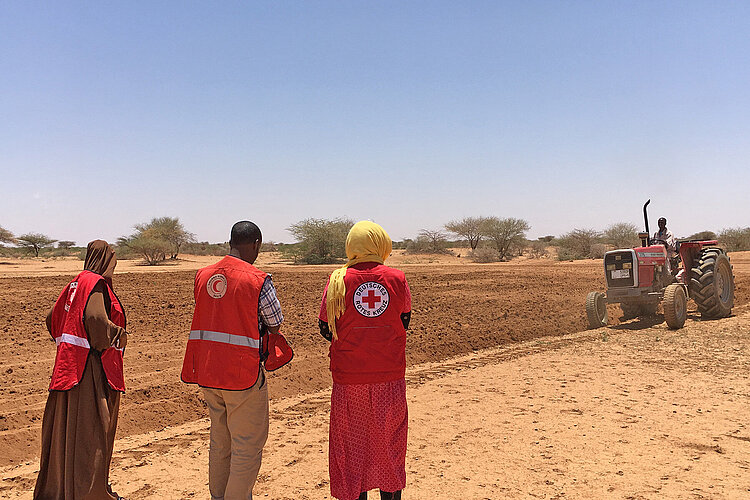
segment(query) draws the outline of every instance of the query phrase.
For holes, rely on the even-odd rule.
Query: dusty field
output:
[[[83,263],[78,257],[28,258],[14,258],[0,256],[0,278],[9,277],[34,277],[68,275],[74,275],[81,271]],[[117,274],[134,273],[157,273],[183,271],[193,271],[217,261],[219,257],[207,256],[185,255],[181,254],[179,259],[165,261],[155,266],[146,265],[142,260],[119,260],[116,271]],[[394,250],[388,262],[392,266],[398,267],[403,265],[424,264],[437,264],[457,266],[468,266],[473,265],[466,256],[466,249],[458,248],[452,250],[453,254],[437,255],[407,255],[404,250]],[[264,252],[259,255],[256,265],[262,268],[270,266],[276,269],[283,268],[299,269],[300,267],[284,259],[279,252]]]
[[[559,484],[583,496],[600,496],[596,480],[619,461],[613,450],[619,448],[627,461],[658,460],[677,477],[685,476],[657,430],[668,428],[674,437],[681,429],[660,404],[673,395],[678,406],[694,404],[736,424],[727,414],[746,415],[750,410],[748,364],[750,254],[732,255],[737,281],[736,318],[700,323],[692,312],[688,329],[670,333],[659,320],[628,323],[556,341],[561,336],[585,330],[583,303],[587,291],[604,287],[599,262],[562,263],[541,261],[487,265],[400,263],[408,276],[414,297],[414,312],[407,350],[410,369],[411,432],[409,462],[411,498],[431,498],[435,488],[460,498],[460,485],[472,489],[464,498],[486,498],[542,491],[546,497],[563,491]],[[126,378],[130,387],[122,402],[118,467],[152,470],[154,478],[119,488],[133,498],[181,498],[205,495],[205,411],[197,390],[179,383],[179,370],[192,308],[192,271],[117,274],[114,284],[126,307],[133,336],[126,358]],[[274,424],[288,430],[270,445],[265,475],[257,490],[274,498],[322,498],[327,491],[325,468],[326,393],[304,396],[329,387],[325,342],[317,335],[316,316],[320,294],[329,269],[267,265],[274,276],[286,317],[285,332],[296,350],[295,362],[270,377],[271,394],[278,406]],[[0,464],[4,468],[0,495],[20,494],[32,487],[40,423],[55,348],[42,326],[44,314],[73,273],[64,276],[0,278]],[[615,444],[612,436],[631,435],[612,423],[629,419],[651,430],[648,457],[639,440]],[[169,463],[186,463],[194,482],[179,493],[153,490],[175,473]],[[732,431],[737,438],[721,444],[715,453],[736,462],[735,449],[744,450],[747,468],[748,430],[741,425]],[[302,481],[280,481],[279,466],[297,467],[302,457],[314,459],[298,471]],[[698,445],[724,432],[712,418],[700,418],[709,434],[693,437]],[[603,420],[584,438],[570,427],[572,421],[588,422],[592,414]],[[476,373],[444,359],[472,352]],[[638,472],[634,464],[608,483],[617,490],[634,482],[622,475]],[[556,440],[555,449],[530,448],[525,438]],[[597,400],[578,401],[584,394],[565,396],[575,388],[596,390]],[[529,429],[519,434],[517,425],[547,429],[543,439]],[[576,459],[597,464],[577,474]],[[741,479],[717,496],[741,490]],[[500,354],[473,352],[501,345]],[[659,491],[658,482],[644,486],[644,493]],[[698,450],[710,456],[713,441]],[[671,490],[691,495],[673,481]],[[584,478],[593,490],[578,489]],[[120,485],[128,475],[115,473]],[[452,420],[456,427],[446,428],[445,420]],[[516,468],[521,477],[506,476]],[[507,459],[491,450],[512,454]]]

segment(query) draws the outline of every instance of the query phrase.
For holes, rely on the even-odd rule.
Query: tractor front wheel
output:
[[[605,294],[599,292],[591,292],[587,295],[586,302],[586,310],[588,322],[590,328],[599,328],[607,325],[608,321],[608,316],[606,306]]]
[[[730,315],[733,305],[735,284],[732,267],[726,254],[720,248],[705,248],[701,252],[690,271],[690,288],[691,296],[696,303],[703,318],[722,318]]]
[[[687,298],[683,286],[679,284],[669,284],[665,290],[663,307],[665,320],[670,329],[678,329],[683,327],[687,316]]]

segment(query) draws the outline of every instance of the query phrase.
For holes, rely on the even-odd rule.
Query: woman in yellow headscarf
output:
[[[330,367],[333,379],[329,441],[329,471],[332,496],[342,500],[366,499],[368,490],[379,488],[381,499],[400,499],[406,481],[405,462],[408,423],[405,384],[405,340],[411,313],[411,296],[404,272],[383,265],[391,251],[391,239],[382,227],[370,221],[360,221],[351,228],[346,241],[347,264],[332,273],[323,296],[319,317],[320,333],[330,342]]]

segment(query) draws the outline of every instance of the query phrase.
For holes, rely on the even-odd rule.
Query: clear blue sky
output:
[[[612,222],[640,222],[641,205],[651,197],[652,219],[664,214],[676,236],[750,224],[750,2],[496,1],[477,2],[377,1],[327,2],[0,1],[0,225],[16,233],[39,232],[84,244],[97,236],[112,241],[155,216],[177,216],[200,240],[225,241],[235,220],[251,219],[260,225],[266,240],[293,241],[284,228],[306,217],[371,219],[382,224],[395,240],[414,236],[422,228],[436,229],[451,219],[480,214],[524,218],[532,225],[529,237],[561,234],[576,228],[602,229]]]

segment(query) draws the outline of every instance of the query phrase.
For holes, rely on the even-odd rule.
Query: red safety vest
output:
[[[330,348],[330,367],[334,382],[344,384],[357,384],[387,382],[404,378],[406,365],[405,352],[406,332],[400,317],[404,310],[404,302],[406,295],[406,280],[403,272],[383,265],[376,265],[365,269],[348,268],[344,279],[346,288],[345,304],[346,308],[343,314],[336,322],[338,340],[332,341]]]
[[[197,384],[204,387],[229,390],[243,390],[253,386],[258,378],[261,360],[260,354],[261,346],[258,317],[259,296],[267,275],[250,264],[234,256],[227,256],[219,262],[198,271],[195,280],[195,308],[181,375],[183,382]]]
[[[109,317],[112,322],[122,328],[126,328],[126,318],[122,304],[102,276],[90,271],[83,271],[65,287],[54,306],[51,320],[52,334],[57,345],[57,352],[49,389],[63,391],[69,390],[78,384],[82,378],[90,347],[84,323],[84,312],[90,296],[97,284],[101,281],[105,284],[110,303]],[[111,347],[101,352],[101,360],[108,383],[115,390],[124,392],[123,359],[123,349]]]

